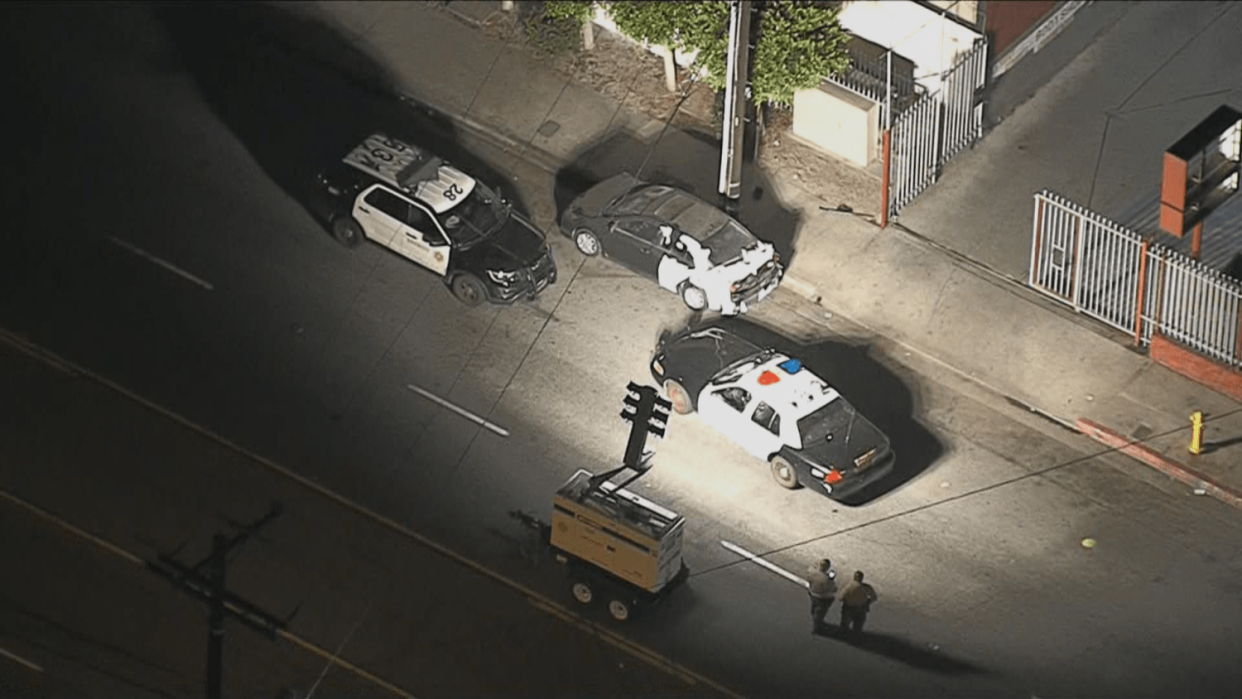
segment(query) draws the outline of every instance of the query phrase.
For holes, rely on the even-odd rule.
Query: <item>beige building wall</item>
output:
[[[830,83],[825,82],[817,89],[799,91],[794,96],[792,129],[795,135],[860,167],[866,167],[877,158],[878,120],[879,106],[873,101]]]

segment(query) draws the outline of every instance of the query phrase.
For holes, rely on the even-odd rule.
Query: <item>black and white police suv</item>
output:
[[[599,183],[576,198],[562,216],[561,229],[586,256],[601,254],[644,276],[656,280],[660,287],[679,294],[690,309],[718,311],[728,316],[742,313],[777,288],[784,270],[772,245],[757,238],[731,216],[686,192],[670,186],[643,183],[626,172]]]
[[[458,299],[472,307],[486,300],[499,303],[534,297],[543,289],[556,281],[557,270],[544,234],[488,187],[424,150],[377,133],[350,151],[341,162],[318,177],[321,198],[317,213],[327,221],[334,237],[346,247],[356,247],[364,238],[373,241],[440,275]]]
[[[896,457],[886,436],[862,415],[828,383],[805,368],[799,360],[772,349],[763,349],[718,327],[690,330],[661,339],[651,363],[651,372],[679,415],[697,410],[704,421],[753,454],[769,462],[774,479],[784,488],[810,487],[834,499],[845,498],[892,472]]]

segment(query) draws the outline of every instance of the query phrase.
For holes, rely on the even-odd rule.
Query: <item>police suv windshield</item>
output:
[[[472,191],[457,205],[438,215],[437,218],[454,244],[461,245],[470,245],[495,233],[508,218],[508,208],[495,193],[480,183],[476,183]]]

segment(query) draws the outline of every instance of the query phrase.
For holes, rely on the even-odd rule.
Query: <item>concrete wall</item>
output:
[[[842,27],[852,33],[889,48],[909,59],[915,64],[915,79],[931,94],[940,88],[940,76],[969,51],[982,35],[937,11],[908,0],[848,0],[843,3],[839,17]]]
[[[865,167],[875,160],[877,150],[879,105],[873,101],[825,81],[819,89],[796,92],[793,104],[793,120],[792,129],[795,135],[860,167]]]

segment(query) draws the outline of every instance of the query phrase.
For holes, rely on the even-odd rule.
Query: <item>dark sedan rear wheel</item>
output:
[[[677,414],[684,415],[691,413],[694,409],[688,393],[680,383],[672,379],[664,381],[664,389],[667,396],[672,405],[673,409]]]
[[[776,455],[771,458],[770,462],[771,472],[774,479],[778,484],[787,489],[793,490],[801,487],[795,470],[792,464],[782,456]]]
[[[681,290],[681,295],[688,308],[693,311],[701,311],[707,308],[708,302],[706,294],[702,289],[690,283],[685,283]]]
[[[576,246],[585,256],[596,256],[600,251],[601,247],[597,236],[591,231],[581,227],[574,232],[573,237]]]

